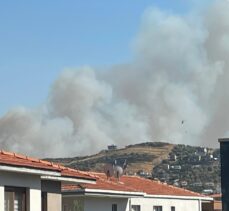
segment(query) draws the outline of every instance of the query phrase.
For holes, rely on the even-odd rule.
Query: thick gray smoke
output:
[[[229,91],[227,91],[229,78],[229,62],[227,58],[229,54],[229,1],[217,1],[198,17],[196,15],[178,16],[152,8],[145,12],[139,32],[134,42],[134,49],[135,55],[131,63],[113,66],[110,70],[102,71],[96,71],[91,67],[86,66],[77,69],[65,70],[54,83],[51,89],[46,103],[39,108],[31,110],[24,108],[13,109],[0,118],[0,145],[3,149],[30,154],[42,157],[83,155],[93,153],[104,148],[109,144],[116,144],[120,146],[146,141],[160,141],[165,140],[171,142],[196,145],[217,146],[217,138],[226,134],[229,129],[229,121],[227,117],[229,105]]]

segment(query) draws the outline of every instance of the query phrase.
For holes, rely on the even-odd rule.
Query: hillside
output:
[[[133,174],[139,171],[143,170],[151,174],[152,168],[156,166],[162,162],[162,160],[166,159],[172,150],[174,145],[166,143],[158,142],[148,142],[150,143],[145,143],[127,146],[124,148],[113,150],[103,150],[97,154],[89,156],[81,157],[68,158],[46,159],[55,162],[61,163],[66,166],[83,170],[99,171],[99,172],[103,171],[103,166],[108,163],[113,163],[115,159],[121,166],[126,159],[128,163],[128,167],[127,172],[129,174]]]
[[[173,149],[170,153],[168,158],[163,160],[160,164],[153,168],[152,173],[152,177],[168,183],[179,187],[183,187],[197,192],[202,192],[207,194],[220,192],[220,154],[218,149],[215,149],[196,147],[181,145],[175,145]]]
[[[103,150],[95,155],[80,157],[66,158],[46,159],[51,161],[61,163],[66,166],[82,170],[103,172],[103,166],[108,163],[113,163],[115,159],[119,165],[122,165],[126,159],[128,164],[127,173],[131,175],[136,174],[141,176],[153,178],[177,186],[200,192],[220,192],[220,174],[219,153],[219,149],[214,149],[181,145],[176,145],[160,142],[148,142],[144,143],[126,146],[125,148],[109,150]]]

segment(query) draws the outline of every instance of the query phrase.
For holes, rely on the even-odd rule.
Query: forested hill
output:
[[[89,171],[96,171],[103,172],[103,166],[108,163],[113,163],[115,159],[119,165],[122,165],[126,159],[128,164],[127,173],[131,175],[136,174],[144,177],[148,177],[160,180],[167,183],[199,192],[220,192],[220,159],[219,150],[217,149],[181,145],[177,145],[161,142],[147,142],[142,144],[129,145],[124,148],[109,150],[103,150],[96,154],[88,156],[80,157],[65,158],[47,159],[47,160],[60,163],[69,167]]]

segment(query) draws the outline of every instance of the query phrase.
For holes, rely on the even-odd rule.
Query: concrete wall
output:
[[[112,209],[112,204],[117,204],[118,211],[129,211],[128,201],[127,197],[126,199],[118,198],[111,198],[91,197],[87,197],[85,200],[84,207],[84,211],[111,211]],[[151,211],[149,210],[148,210],[146,211]]]
[[[133,205],[140,205],[141,207],[141,211],[153,211],[153,206],[161,206],[163,207],[163,211],[171,211],[171,206],[174,206],[176,211],[201,211],[201,207],[199,201],[197,200],[193,200],[175,199],[149,198],[131,198],[130,200],[130,204]]]
[[[117,204],[118,211],[129,211],[128,207],[128,199],[117,198],[99,197],[81,197],[77,196],[73,197],[67,196],[63,196],[62,201],[62,211],[111,211],[112,209],[112,204]],[[77,205],[78,204],[80,208],[76,209]]]
[[[62,202],[62,198],[61,194],[53,193],[48,193],[47,196],[47,210],[50,211],[61,211]]]
[[[29,210],[27,211],[41,211],[41,191],[38,189],[32,189],[30,188],[28,189],[29,193]]]
[[[29,195],[29,199],[27,196],[29,203],[27,203],[28,207],[28,211],[41,211],[41,185],[40,176],[36,175],[32,175],[19,173],[3,172],[4,171],[0,172],[0,211],[4,211],[4,188],[5,186],[18,187],[22,187],[27,188],[27,195]]]
[[[0,186],[0,211],[4,211],[4,205],[3,207],[4,203],[4,186]]]
[[[199,200],[177,199],[161,198],[133,198],[129,199],[119,198],[111,198],[98,196],[96,197],[87,197],[89,196],[79,197],[77,196],[73,197],[63,196],[63,208],[65,207],[66,208],[61,211],[75,211],[73,208],[73,201],[79,199],[83,201],[83,207],[82,211],[111,211],[112,207],[112,204],[117,204],[118,208],[118,211],[131,211],[131,205],[140,205],[141,207],[141,211],[153,211],[153,206],[161,206],[163,207],[163,211],[171,211],[171,207],[174,206],[176,211],[200,211],[202,210],[201,203]],[[78,210],[76,211],[80,211],[82,210]]]
[[[84,211],[84,197],[80,197],[62,196],[62,211]]]

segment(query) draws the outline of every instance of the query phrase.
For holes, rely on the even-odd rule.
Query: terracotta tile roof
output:
[[[95,180],[94,178],[90,176],[87,172],[79,171],[80,170],[71,169],[55,163],[35,158],[34,158],[19,154],[5,151],[4,150],[0,150],[0,165],[14,166],[17,167],[25,167],[35,169],[46,170],[53,171],[61,173],[62,176],[78,178],[90,179]]]
[[[209,197],[216,198],[221,198],[222,196],[222,194],[220,193],[216,194],[209,195],[211,196]]]
[[[71,191],[83,189],[89,189],[106,190],[118,191],[131,192],[139,192],[138,190],[130,186],[128,186],[122,183],[112,180],[107,180],[106,176],[103,174],[97,175],[99,174],[92,174],[90,175],[96,178],[96,185],[94,184],[83,184],[77,185],[67,184],[62,186],[62,190],[65,191]]]
[[[48,162],[37,159],[22,155],[14,153],[8,152],[1,150],[0,153],[0,162],[1,166],[3,164],[13,166],[20,166],[33,168],[40,169],[56,171],[58,171],[56,167],[53,163]]]
[[[143,192],[149,195],[159,195],[180,196],[200,197],[204,197],[206,196],[185,189],[179,188],[172,186],[156,181],[135,176],[122,176],[119,182],[115,179],[113,177],[111,181],[107,181],[105,174],[92,172],[91,173],[92,176],[96,177],[96,184],[84,184],[79,186],[75,185],[63,185],[62,188],[63,191],[70,191],[82,189],[88,188],[86,189],[112,190],[120,191],[139,192]]]
[[[135,188],[139,190],[141,190],[150,195],[162,195],[179,196],[183,196],[202,197],[206,197],[202,195],[201,194],[184,189],[169,185],[165,183],[161,183],[161,182],[143,178],[134,176],[123,176],[121,179],[121,181],[123,181],[125,185],[131,185]]]
[[[74,169],[68,168],[62,166],[60,167],[61,169],[61,175],[65,177],[75,177],[85,179],[97,180],[96,179],[93,175],[91,175],[87,172],[82,171]]]

